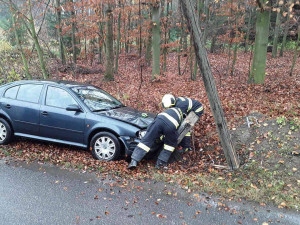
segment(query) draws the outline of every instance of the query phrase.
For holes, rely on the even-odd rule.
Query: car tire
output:
[[[12,137],[12,130],[10,125],[9,125],[7,121],[2,118],[0,118],[0,145],[5,145],[9,143]]]
[[[100,132],[93,136],[91,140],[90,145],[91,151],[92,149],[92,154],[94,158],[99,160],[110,161],[115,160],[119,158],[121,152],[121,148],[120,143],[116,136],[111,133],[107,132]]]

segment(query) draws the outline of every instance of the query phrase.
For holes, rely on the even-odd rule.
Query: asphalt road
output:
[[[167,186],[163,183],[155,183],[151,181],[143,182],[134,181],[128,182],[124,179],[109,179],[100,178],[93,174],[83,173],[61,169],[53,166],[34,163],[29,164],[0,160],[0,225],[21,224],[31,225],[40,224],[126,224],[208,224],[275,224],[300,225],[300,212],[291,211],[241,202],[226,202],[211,198],[205,195],[190,194],[183,190],[174,186]]]

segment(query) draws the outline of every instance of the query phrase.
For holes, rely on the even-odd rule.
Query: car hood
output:
[[[129,107],[120,107],[122,108],[113,109],[108,111],[98,112],[95,114],[102,115],[112,118],[122,121],[123,121],[136,126],[141,129],[148,127],[148,126],[154,119],[156,115],[155,114],[143,111],[139,111],[133,108]]]

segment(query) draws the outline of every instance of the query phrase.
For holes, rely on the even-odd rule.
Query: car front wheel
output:
[[[0,145],[3,145],[8,144],[11,139],[12,135],[12,131],[10,126],[7,122],[7,121],[1,118],[0,119]]]
[[[120,149],[120,144],[116,136],[108,132],[99,132],[91,139],[90,146],[92,149],[92,153],[93,157],[99,160],[111,161],[119,158],[121,150]]]

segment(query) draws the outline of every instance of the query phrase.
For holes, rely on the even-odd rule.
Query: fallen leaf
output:
[[[258,189],[257,186],[251,183],[251,185],[249,185],[253,188]]]
[[[227,191],[227,193],[229,193],[233,191],[235,189],[231,188],[228,188]]]
[[[278,208],[282,208],[286,206],[286,203],[285,202],[281,202],[279,206],[278,204]]]

